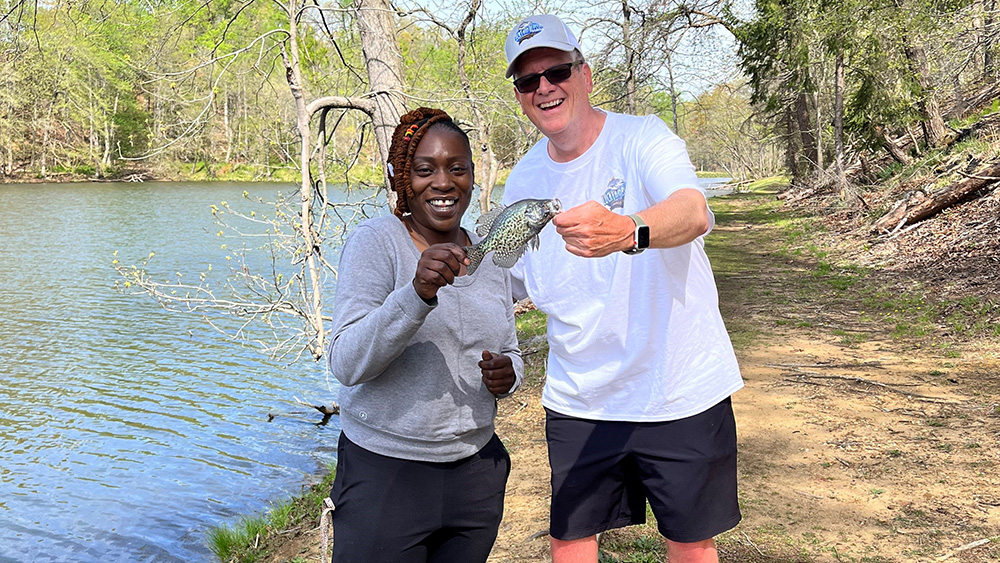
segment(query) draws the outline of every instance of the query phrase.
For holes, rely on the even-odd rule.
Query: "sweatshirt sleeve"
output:
[[[395,288],[399,264],[394,255],[394,246],[384,239],[376,229],[363,224],[358,226],[345,243],[341,255],[333,313],[333,324],[328,357],[329,369],[344,386],[352,386],[377,378],[395,358],[401,354],[433,308],[421,299],[410,282]]]
[[[505,299],[506,307],[506,315],[509,323],[508,340],[501,349],[500,352],[510,357],[512,361],[512,365],[515,372],[515,382],[509,391],[504,394],[498,395],[499,398],[510,396],[520,387],[523,381],[524,369],[523,359],[521,355],[517,338],[516,320],[513,309],[513,299]],[[512,276],[504,275],[509,290],[513,281]]]

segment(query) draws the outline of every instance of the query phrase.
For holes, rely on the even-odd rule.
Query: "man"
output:
[[[506,38],[507,76],[514,78],[515,96],[523,111],[544,136],[514,168],[505,186],[504,204],[527,198],[559,198],[567,210],[554,218],[555,229],[542,230],[539,250],[527,254],[511,271],[538,308],[548,314],[549,362],[543,399],[552,483],[550,538],[553,563],[598,561],[597,533],[644,521],[647,498],[666,539],[670,563],[718,561],[713,536],[735,526],[741,520],[736,497],[736,430],[729,396],[744,385],[719,309],[717,291],[702,239],[715,223],[683,143],[659,118],[626,116],[597,109],[591,105],[592,73],[574,36],[561,20],[551,15],[535,15],[520,22]]]

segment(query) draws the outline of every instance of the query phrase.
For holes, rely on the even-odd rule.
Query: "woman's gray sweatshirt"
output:
[[[443,462],[466,458],[481,449],[493,437],[496,399],[484,386],[479,362],[484,350],[510,355],[517,378],[513,390],[521,384],[524,369],[517,343],[509,272],[486,260],[473,276],[463,276],[438,291],[436,305],[429,305],[418,296],[412,282],[420,255],[401,220],[394,216],[370,219],[355,227],[342,249],[333,314],[333,327],[328,358],[329,369],[340,382],[341,428],[350,440],[372,452],[404,459]]]

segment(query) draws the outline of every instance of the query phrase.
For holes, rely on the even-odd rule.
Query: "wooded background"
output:
[[[487,208],[493,186],[539,136],[520,113],[504,74],[503,41],[509,29],[526,14],[545,12],[562,16],[578,34],[595,75],[594,105],[616,111],[659,115],[686,141],[697,169],[722,172],[738,179],[788,173],[796,186],[820,177],[848,186],[847,171],[883,158],[906,164],[916,153],[942,145],[953,131],[948,123],[997,95],[997,0],[692,0],[649,0],[541,2],[463,0],[429,3],[407,0],[319,0],[75,1],[4,0],[0,21],[0,180],[59,177],[296,180],[300,190],[272,220],[289,232],[284,249],[303,270],[282,282],[301,284],[293,300],[278,296],[265,313],[284,312],[307,319],[308,349],[318,358],[323,347],[320,289],[324,270],[334,272],[322,255],[331,208],[326,189],[331,182],[374,193],[384,185],[384,166],[391,132],[403,112],[421,105],[444,108],[469,129],[474,145],[482,209]],[[142,266],[132,273],[135,284],[149,289]]]

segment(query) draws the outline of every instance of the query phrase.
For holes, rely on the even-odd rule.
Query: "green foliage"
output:
[[[269,539],[306,521],[313,522],[322,509],[323,501],[329,494],[335,475],[333,464],[327,467],[329,471],[324,477],[321,482],[311,487],[302,496],[274,506],[262,516],[242,517],[238,525],[230,526],[225,524],[211,529],[206,536],[209,548],[221,562],[252,563],[264,559],[268,552]]]
[[[532,310],[522,313],[516,317],[516,326],[519,340],[521,340],[546,334],[547,324],[547,315],[539,310]]]

